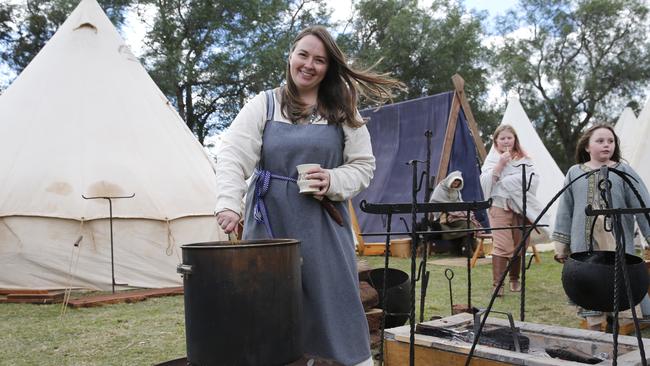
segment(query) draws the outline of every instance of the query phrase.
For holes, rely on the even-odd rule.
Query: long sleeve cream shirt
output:
[[[246,180],[251,177],[260,159],[263,131],[266,118],[266,97],[263,91],[245,105],[222,138],[222,143],[217,152],[216,177],[217,193],[217,201],[215,212],[220,212],[224,210],[231,210],[242,215],[242,200],[247,188]],[[326,196],[332,200],[341,201],[349,199],[367,187],[372,179],[375,166],[375,160],[372,150],[369,133],[366,127],[352,128],[343,124],[344,139],[343,164],[333,169],[328,169],[330,176],[330,186]],[[288,119],[284,118],[280,110],[280,94],[277,87],[274,91],[275,95],[274,120],[286,123],[291,123]],[[314,124],[327,124],[326,120],[320,119]]]

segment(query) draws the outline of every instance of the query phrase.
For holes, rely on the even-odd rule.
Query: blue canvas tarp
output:
[[[428,130],[432,131],[431,146],[431,176],[437,175],[454,92],[448,92],[436,95],[384,106],[379,109],[369,109],[361,111],[362,116],[371,118],[367,126],[371,137],[373,150],[377,163],[375,174],[370,186],[353,199],[353,203],[362,233],[385,232],[386,217],[363,213],[358,205],[363,199],[370,203],[412,203],[412,167],[406,163],[414,159],[425,161],[427,157],[427,141],[424,133]],[[461,109],[458,118],[447,173],[458,169],[462,172],[465,184],[462,193],[464,201],[479,201],[484,199],[480,185],[480,167],[475,144],[470,132],[465,115]],[[410,215],[393,215],[391,231],[405,231],[404,225],[400,223],[399,216],[403,217],[410,226],[411,219]],[[425,190],[424,186],[418,194],[418,202],[424,202]],[[486,222],[484,212],[479,212],[476,217],[482,222]],[[371,241],[379,239],[371,236],[365,238]],[[426,165],[419,163],[420,173]]]

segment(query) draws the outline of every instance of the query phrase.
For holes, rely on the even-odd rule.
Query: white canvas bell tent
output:
[[[516,131],[522,147],[530,156],[533,160],[537,174],[540,174],[540,183],[537,190],[536,196],[544,207],[563,187],[564,179],[564,174],[563,174],[540,138],[522,106],[518,98],[510,96],[501,124],[510,124]],[[553,225],[558,205],[556,201],[550,208],[545,215],[549,224]],[[496,150],[492,147],[488,154],[496,154]],[[536,240],[550,240],[550,238],[541,237]]]
[[[620,140],[620,148],[622,157],[631,163],[631,159],[633,158],[641,140],[641,136],[638,132],[639,124],[635,115],[632,109],[626,106],[619,117],[614,127],[614,129]]]
[[[85,200],[81,196],[136,196],[129,199],[116,199],[112,202],[116,283],[135,287],[156,287],[178,286],[183,282],[174,269],[181,260],[180,244],[225,239],[214,218],[215,194],[214,172],[209,159],[198,142],[139,62],[132,54],[95,0],[82,0],[58,31],[0,98],[0,274],[0,288],[47,289],[73,287],[105,290],[111,288],[111,270],[109,205],[106,199]],[[80,235],[84,237],[76,248],[73,244]]]
[[[648,144],[648,139],[650,135],[650,100],[649,98],[644,107],[639,114],[635,124],[633,133],[636,135],[632,140],[635,147],[630,155],[626,155],[622,153],[623,156],[639,175],[647,186],[650,185],[650,164],[647,163],[650,161],[650,144]],[[619,136],[623,148],[627,143],[624,139],[628,136]],[[650,205],[647,201],[646,204]]]
[[[649,133],[645,126],[650,122],[650,99],[637,118],[631,108],[626,107],[617,121],[614,127],[615,132],[619,138],[621,154],[622,158],[639,174],[646,186],[650,180],[650,170],[646,168],[647,160],[641,160],[650,157],[650,153],[644,153],[647,144],[647,140],[644,134]],[[635,241],[638,246],[648,247],[643,235],[635,235]],[[638,225],[635,225],[638,234]],[[650,202],[645,202],[646,207]]]

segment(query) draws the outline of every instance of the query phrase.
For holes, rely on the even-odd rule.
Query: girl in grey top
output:
[[[597,187],[599,178],[597,172],[586,179],[579,179],[561,195],[558,208],[553,236],[556,251],[555,259],[562,264],[570,253],[588,251],[591,229],[595,217],[585,215],[585,207],[590,204],[595,208],[604,208],[604,202]],[[631,175],[637,182],[633,181],[645,204],[650,204],[650,196],[644,183],[635,171],[627,164],[621,161],[621,157],[618,138],[612,127],[605,125],[596,125],[586,131],[578,142],[576,150],[576,164],[568,170],[565,181],[565,185],[580,175],[588,171],[599,168],[604,165],[615,168]],[[611,192],[613,202],[608,203],[610,208],[625,208],[640,207],[640,203],[629,185],[617,175],[612,173],[608,175],[612,183]],[[635,218],[646,240],[650,239],[650,226],[643,214],[633,215],[621,215],[625,247],[625,251],[630,254],[635,254],[633,238]],[[611,232],[605,231],[603,218],[599,216],[594,227],[594,250],[615,250],[615,240]],[[646,295],[641,305],[643,315],[650,315],[650,301]]]

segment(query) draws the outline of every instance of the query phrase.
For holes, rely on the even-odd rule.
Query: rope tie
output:
[[[274,238],[273,232],[270,225],[269,216],[266,206],[264,202],[264,198],[270,187],[271,179],[277,179],[296,183],[296,178],[287,177],[279,175],[273,174],[269,171],[265,170],[255,170],[255,174],[258,176],[255,184],[255,200],[253,216],[256,221],[265,225],[266,231],[270,238]]]
[[[64,298],[62,302],[62,305],[59,318],[60,318],[61,322],[66,313],[67,307],[70,299],[72,287],[72,280],[73,274],[76,270],[78,265],[80,254],[80,244],[83,238],[82,233],[84,221],[82,217],[80,228],[80,234],[78,238],[73,245],[69,267],[67,275],[67,283],[64,290]]]
[[[170,256],[174,254],[174,252],[175,240],[172,233],[170,221],[167,217],[165,217],[165,221],[167,230],[167,247],[165,251],[165,255]]]

